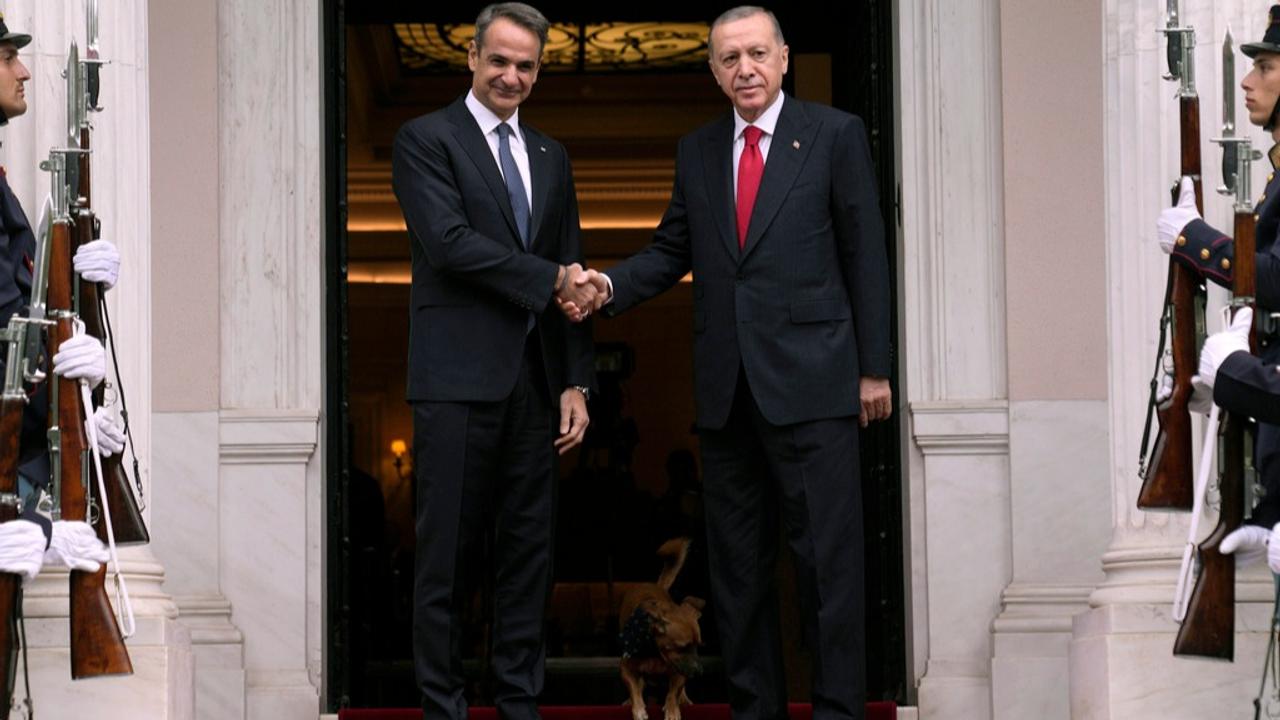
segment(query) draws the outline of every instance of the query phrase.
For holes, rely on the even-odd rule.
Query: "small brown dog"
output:
[[[672,600],[669,591],[688,554],[690,543],[689,538],[677,538],[663,544],[656,553],[665,559],[664,567],[656,583],[637,586],[627,593],[621,604],[619,616],[624,623],[621,635],[622,646],[621,675],[628,688],[633,720],[649,720],[643,695],[645,677],[665,676],[668,680],[668,690],[664,706],[664,720],[681,720],[680,706],[690,702],[685,691],[686,680],[702,671],[696,648],[702,643],[698,621],[706,601],[695,597],[685,597],[679,605]]]

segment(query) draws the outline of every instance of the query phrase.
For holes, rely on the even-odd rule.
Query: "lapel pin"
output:
[[[792,147],[797,150],[800,149],[800,143],[798,140],[794,140],[792,144]]]
[[[540,151],[544,153],[548,151],[547,150],[545,146],[540,146]]]

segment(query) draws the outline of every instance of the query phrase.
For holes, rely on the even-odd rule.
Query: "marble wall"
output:
[[[1125,0],[1076,5],[1041,2],[907,0],[897,6],[902,236],[905,417],[913,441],[907,449],[912,647],[920,715],[925,718],[1114,718],[1194,716],[1242,699],[1244,678],[1255,678],[1270,589],[1263,569],[1241,575],[1237,663],[1202,671],[1203,663],[1173,659],[1170,608],[1177,561],[1188,530],[1188,517],[1140,513],[1134,507],[1136,464],[1166,262],[1154,244],[1154,220],[1177,173],[1177,112],[1172,86],[1161,81],[1163,4]],[[1265,12],[1246,3],[1186,0],[1186,19],[1198,28],[1206,189],[1218,184],[1217,154],[1208,143],[1219,118],[1221,35],[1229,23],[1239,41],[1261,36]],[[1229,204],[1207,196],[1206,216],[1219,227],[1229,227]],[[1241,59],[1235,83],[1248,69]]]

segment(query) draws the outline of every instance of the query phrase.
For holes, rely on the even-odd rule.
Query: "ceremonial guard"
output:
[[[1207,367],[1202,356],[1200,378],[1200,407],[1206,406],[1210,387],[1220,403],[1237,404],[1241,395],[1251,399],[1239,409],[1255,407],[1259,400],[1248,391],[1251,386],[1265,393],[1270,379],[1263,371],[1280,363],[1280,242],[1280,179],[1273,170],[1256,205],[1256,335],[1261,358],[1235,357],[1233,353],[1215,355],[1209,340],[1205,349],[1210,361]],[[1161,248],[1200,276],[1230,289],[1234,280],[1234,245],[1232,238],[1208,225],[1197,210],[1191,179],[1183,177],[1178,204],[1161,212],[1156,225]],[[1241,51],[1253,61],[1253,67],[1241,84],[1251,123],[1269,132],[1277,144],[1267,153],[1274,170],[1280,160],[1280,4],[1270,8],[1270,21],[1262,41],[1241,45]],[[1222,551],[1260,550],[1274,533],[1271,529],[1280,521],[1280,425],[1265,422],[1265,413],[1248,413],[1259,419],[1255,448],[1255,465],[1265,493],[1245,525],[1223,541]],[[1254,314],[1241,311],[1235,318],[1234,350],[1247,349],[1247,333]],[[1246,338],[1243,346],[1237,342],[1242,334]]]
[[[5,377],[4,407],[15,407],[14,423],[0,423],[0,456],[8,479],[0,500],[7,522],[0,522],[0,579],[16,576],[28,581],[36,576],[44,562],[61,565],[81,573],[97,573],[109,555],[92,524],[79,520],[54,520],[48,433],[49,417],[48,381],[41,382],[46,353],[41,342],[34,342],[35,352],[23,358],[24,369],[17,368],[14,354],[0,354],[0,376]],[[13,348],[11,319],[20,316],[30,336],[39,337],[44,325],[31,320],[33,306],[43,305],[47,277],[41,282],[41,246],[27,216],[0,167],[0,327],[8,327],[5,338]],[[0,14],[0,127],[27,112],[25,84],[31,77],[18,52],[32,41],[30,35],[10,31]],[[61,342],[51,359],[53,376],[69,380],[83,380],[92,388],[102,383],[106,374],[103,342],[81,330]],[[77,278],[107,291],[117,282],[120,260],[114,244],[98,238],[77,248],[72,263]],[[8,717],[9,697],[14,689],[11,653],[15,651],[14,629],[20,616],[21,592],[10,593],[7,583],[0,598],[3,611],[0,633],[5,649],[7,695],[0,709],[0,717]],[[90,417],[103,456],[123,450],[124,434],[104,407]],[[28,359],[33,360],[34,374],[22,382]]]

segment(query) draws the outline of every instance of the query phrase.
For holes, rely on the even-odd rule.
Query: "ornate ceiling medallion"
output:
[[[706,67],[708,23],[614,22],[589,24],[553,24],[549,32],[543,67],[543,72],[592,72],[702,70]],[[467,47],[475,32],[474,24],[415,24],[394,24],[399,61],[402,69],[406,74],[445,74],[467,70]]]

